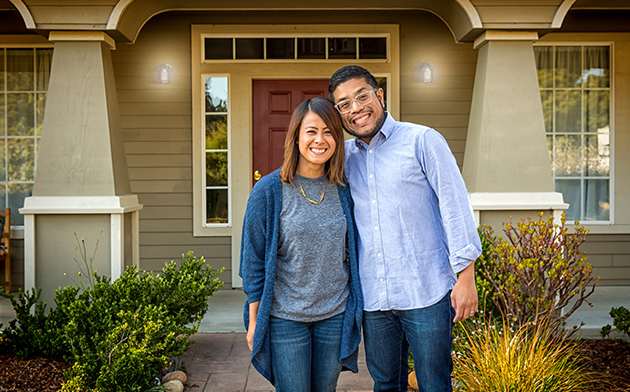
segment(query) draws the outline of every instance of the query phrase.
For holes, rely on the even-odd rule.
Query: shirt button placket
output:
[[[377,254],[376,260],[373,261],[376,268],[376,276],[379,283],[377,289],[380,309],[384,309],[388,308],[387,293],[387,282],[385,274],[385,270],[382,246],[383,241],[382,236],[382,231],[379,224],[380,220],[377,198],[377,186],[375,177],[376,163],[376,154],[375,147],[368,147],[367,161],[368,183],[370,202],[371,218],[374,229],[373,236],[374,241],[373,248]]]

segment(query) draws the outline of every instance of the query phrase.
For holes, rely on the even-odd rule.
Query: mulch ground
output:
[[[0,392],[50,392],[59,391],[63,382],[63,371],[71,366],[68,363],[60,362],[45,358],[35,358],[23,360],[11,355],[0,355]]]
[[[630,391],[630,342],[619,339],[585,339],[577,354],[584,362],[585,369],[586,371],[606,376],[601,384],[593,387],[592,392],[613,392]]]
[[[618,339],[596,339],[594,340],[585,340],[579,351],[580,358],[584,360],[585,371],[605,375],[606,380],[590,392],[613,392],[630,391],[630,342]],[[16,357],[7,355],[0,355],[0,392],[53,392],[59,390],[63,382],[63,373],[70,365],[44,358],[34,358],[26,360],[21,360]]]

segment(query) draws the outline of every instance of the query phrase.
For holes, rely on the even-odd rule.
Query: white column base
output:
[[[470,197],[477,225],[481,224],[480,217],[482,211],[552,211],[555,221],[559,222],[563,211],[569,207],[569,204],[564,203],[562,194],[558,192],[475,192],[470,194]]]
[[[36,215],[50,214],[57,215],[101,215],[99,214],[110,215],[111,242],[111,262],[110,272],[113,280],[121,275],[124,269],[125,243],[125,235],[131,235],[131,243],[132,265],[139,266],[139,212],[143,207],[138,201],[137,195],[118,196],[34,196],[26,198],[24,206],[18,211],[25,216],[24,242],[25,272],[24,280],[25,290],[29,290],[37,286],[36,277],[37,256],[36,251]],[[125,233],[124,217],[126,213],[131,213],[131,233]]]

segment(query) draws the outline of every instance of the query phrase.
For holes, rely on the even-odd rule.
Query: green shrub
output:
[[[614,306],[609,313],[613,320],[614,329],[609,325],[604,326],[599,333],[604,337],[608,337],[611,332],[615,331],[620,333],[624,333],[626,336],[630,337],[630,311],[623,306],[615,309]]]
[[[201,319],[207,310],[209,297],[224,284],[216,278],[224,269],[212,272],[203,259],[197,259],[192,252],[183,255],[180,267],[174,262],[167,263],[160,274],[141,273],[134,267],[127,268],[120,277],[112,282],[110,278],[91,271],[91,264],[81,252],[88,272],[80,273],[78,285],[58,289],[55,296],[55,308],[45,315],[45,304],[38,301],[40,292],[19,293],[13,304],[16,309],[16,317],[7,328],[2,346],[22,356],[41,354],[73,363],[72,369],[67,372],[63,391],[135,392],[145,391],[153,387],[155,378],[167,364],[170,357],[180,357],[193,342],[188,338],[197,331]],[[31,316],[30,310],[34,305],[35,310]]]
[[[492,243],[488,237],[489,234],[485,231],[483,227],[479,225],[478,230],[482,247],[482,252],[480,257],[475,262],[475,275],[477,291],[478,291],[479,303],[478,307],[484,314],[499,317],[499,311],[492,300],[495,295],[495,290],[490,280],[486,277],[485,272],[488,268],[488,265],[494,262],[494,258],[495,256],[492,251],[493,247]]]
[[[554,224],[552,215],[543,220],[543,213],[539,213],[539,220],[523,219],[514,226],[511,222],[504,224],[505,240],[500,237],[495,237],[493,230],[488,226],[484,226],[484,235],[491,245],[489,255],[482,255],[483,260],[481,273],[492,285],[492,300],[503,315],[518,326],[524,325],[533,320],[545,318],[549,315],[559,325],[584,303],[593,292],[598,278],[591,277],[592,267],[578,247],[584,242],[587,231],[576,222],[575,231],[571,235],[565,225],[565,217],[563,213],[560,225]]]

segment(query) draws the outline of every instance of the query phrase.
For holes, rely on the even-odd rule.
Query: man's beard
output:
[[[383,110],[380,118],[378,118],[374,125],[374,126],[371,131],[367,134],[360,134],[351,130],[347,128],[345,128],[346,132],[355,137],[357,137],[361,139],[370,139],[374,137],[380,130],[386,118],[386,114]]]

